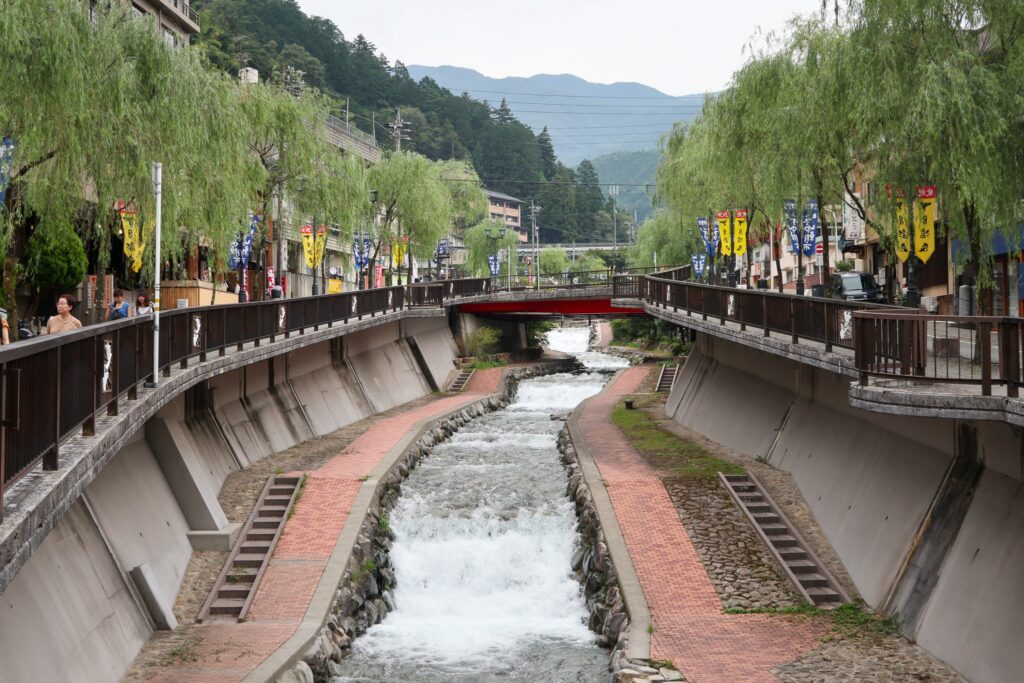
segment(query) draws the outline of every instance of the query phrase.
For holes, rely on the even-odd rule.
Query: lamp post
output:
[[[489,264],[492,277],[497,277],[500,271],[498,251],[496,247],[497,243],[507,235],[507,227],[503,225],[499,230],[497,235],[492,234],[491,226],[488,225],[484,230],[484,234],[491,244],[489,251]],[[490,262],[493,257],[493,264]]]
[[[146,387],[157,388],[159,378],[159,336],[161,269],[161,254],[160,249],[162,226],[162,163],[154,162],[151,168],[151,177],[155,200],[154,270],[154,288],[153,309],[154,313],[153,332],[153,371],[152,382],[146,383]]]

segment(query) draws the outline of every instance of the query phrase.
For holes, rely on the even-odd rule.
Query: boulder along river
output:
[[[579,543],[573,504],[565,495],[567,479],[556,443],[568,413],[584,400],[600,391],[614,370],[627,365],[622,359],[588,350],[590,327],[554,329],[547,337],[550,349],[577,356],[586,368],[585,372],[555,374],[521,381],[515,401],[506,408],[471,421],[442,444],[437,445],[403,483],[401,496],[387,521],[395,537],[390,556],[396,578],[395,609],[353,643],[352,655],[342,662],[342,674],[331,679],[334,683],[391,681],[442,682],[535,681],[591,683],[608,679],[609,652],[598,647],[586,624],[588,617],[580,586],[571,569],[572,556]]]

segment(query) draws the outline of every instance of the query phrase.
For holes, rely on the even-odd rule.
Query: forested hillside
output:
[[[618,185],[617,206],[631,215],[636,210],[640,223],[651,215],[653,193],[656,181],[657,166],[661,158],[661,152],[652,149],[638,152],[618,152],[594,158],[593,165],[604,183]]]
[[[245,65],[259,70],[262,79],[279,80],[292,69],[299,70],[306,85],[320,90],[331,98],[333,114],[368,133],[374,134],[382,148],[393,148],[391,125],[399,106],[409,134],[402,147],[436,160],[453,158],[471,161],[488,188],[545,206],[539,221],[545,241],[589,241],[610,217],[597,216],[604,209],[592,167],[583,179],[585,186],[577,187],[575,172],[558,161],[549,135],[544,131],[535,132],[518,120],[504,101],[496,105],[452,93],[428,78],[415,82],[401,62],[381,54],[369,39],[361,35],[348,40],[340,27],[327,19],[305,16],[294,0],[194,0],[193,6],[201,12],[203,30],[197,42],[215,65],[233,74]]]

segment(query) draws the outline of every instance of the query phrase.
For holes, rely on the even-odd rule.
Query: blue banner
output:
[[[500,265],[498,257],[494,255],[489,255],[488,258],[490,269],[492,276],[497,276],[500,271]]]
[[[816,200],[811,200],[806,205],[803,212],[803,252],[805,256],[810,256],[815,253],[816,243],[819,227],[819,210]]]
[[[697,278],[701,278],[703,276],[707,259],[706,254],[700,253],[702,254],[692,254],[691,257],[694,273]]]
[[[262,217],[258,215],[252,214],[251,217],[249,230],[247,235],[240,232],[238,237],[231,246],[229,250],[229,255],[228,264],[231,269],[236,269],[240,267],[247,267],[252,252],[253,242],[257,232],[257,229]]]
[[[784,200],[784,220],[791,242],[791,251],[797,254],[800,250],[800,232],[796,207],[796,201],[791,199]]]
[[[698,217],[697,220],[698,229],[704,244],[706,252],[711,255],[712,249],[710,238],[709,223],[707,217]]]
[[[9,137],[4,137],[0,146],[0,211],[2,211],[6,193],[11,174],[15,147],[15,141]]]
[[[437,250],[437,254],[441,256],[447,255],[448,251],[448,243],[447,238],[442,238],[438,244]]]

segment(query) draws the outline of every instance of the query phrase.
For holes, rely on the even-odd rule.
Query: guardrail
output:
[[[633,296],[664,309],[683,310],[689,315],[700,315],[703,320],[717,319],[722,326],[729,322],[738,323],[742,332],[748,327],[760,328],[766,338],[773,332],[789,335],[794,344],[803,339],[824,343],[826,352],[837,346],[853,350],[854,346],[853,313],[862,310],[892,310],[887,306],[849,301],[788,295],[762,290],[752,290],[723,287],[673,279],[684,275],[683,269],[675,269],[662,275],[642,277],[634,284],[626,278],[618,284],[618,292],[623,296],[629,296],[634,286],[640,290]]]
[[[855,337],[855,361],[861,385],[867,385],[871,376],[887,378],[980,386],[982,395],[991,396],[993,385],[1005,385],[1008,397],[1018,397],[1021,384],[1024,335],[1024,322],[1019,318],[929,315],[912,312],[857,311],[854,315]]]
[[[375,137],[328,113],[326,119],[327,124],[334,127],[347,134],[365,143],[374,147],[378,146]]]
[[[645,274],[665,272],[655,267],[643,267],[620,270],[605,269],[575,272],[566,271],[553,273],[541,273],[538,286],[537,275],[496,276],[491,278],[491,291],[539,289],[571,289],[614,286],[614,282],[625,275],[637,278]],[[683,266],[684,270],[690,266]]]

